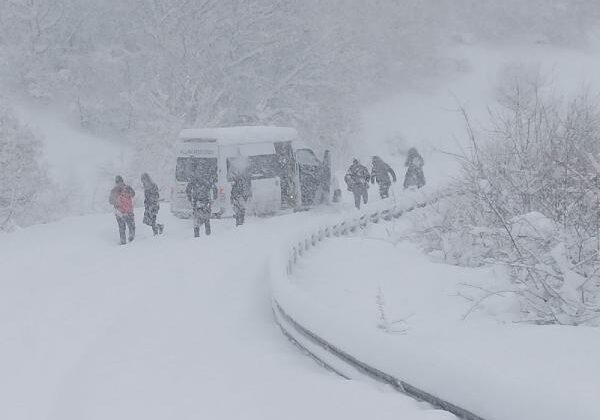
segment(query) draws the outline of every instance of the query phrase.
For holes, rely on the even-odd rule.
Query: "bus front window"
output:
[[[179,182],[189,182],[196,177],[204,178],[208,178],[216,182],[217,178],[217,158],[191,157],[180,157],[177,159],[176,170],[176,180]]]

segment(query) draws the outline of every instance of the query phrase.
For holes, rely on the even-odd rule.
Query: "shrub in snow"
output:
[[[558,232],[554,222],[542,214],[534,211],[523,215],[516,216],[509,220],[511,230],[516,237],[528,237],[537,239],[548,240],[556,236]]]
[[[548,95],[536,80],[524,80],[514,77],[515,83],[500,91],[499,107],[491,113],[492,126],[477,134],[465,114],[471,143],[470,154],[461,157],[462,177],[451,187],[455,194],[424,212],[428,214],[415,220],[420,237],[429,249],[450,263],[472,266],[492,263],[505,265],[509,270],[513,283],[515,295],[519,297],[524,318],[533,322],[569,324],[594,323],[600,318],[600,189],[598,160],[600,156],[600,108],[585,95],[566,103]]]
[[[0,230],[10,229],[16,225],[25,225],[49,220],[58,215],[64,210],[61,205],[59,195],[49,180],[45,168],[39,161],[42,150],[42,143],[28,128],[20,124],[13,114],[7,108],[0,108]]]

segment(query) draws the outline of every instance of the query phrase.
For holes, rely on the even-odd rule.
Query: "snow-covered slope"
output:
[[[296,321],[333,345],[368,365],[490,420],[597,420],[600,416],[596,394],[600,386],[600,363],[592,349],[600,347],[600,336],[596,328],[560,326],[539,326],[514,323],[519,308],[511,293],[491,292],[484,302],[477,292],[501,289],[504,277],[490,268],[470,269],[433,263],[411,243],[395,241],[409,227],[400,222],[380,224],[349,238],[332,238],[305,254],[285,283],[279,282],[278,301]]]
[[[464,119],[458,109],[462,105],[469,114],[471,121],[476,128],[486,125],[489,120],[488,108],[496,103],[498,87],[507,68],[518,66],[520,77],[535,76],[539,74],[541,82],[559,96],[577,94],[587,91],[597,95],[600,91],[600,40],[577,50],[561,48],[545,44],[527,43],[502,47],[481,45],[469,45],[449,50],[447,54],[449,58],[462,63],[462,69],[453,77],[446,76],[445,80],[432,80],[428,91],[421,84],[365,109],[363,115],[363,139],[369,139],[356,147],[363,157],[378,154],[385,155],[390,152],[404,151],[415,145],[424,155],[429,185],[443,185],[455,172],[458,167],[453,157],[442,152],[460,153],[467,141]]]
[[[113,183],[115,173],[127,173],[131,152],[128,147],[111,140],[100,138],[84,132],[70,124],[60,112],[44,107],[16,101],[12,106],[21,122],[27,125],[34,133],[40,137],[44,144],[43,157],[44,162],[48,167],[49,173],[54,182],[64,190],[69,191],[71,211],[80,214],[93,212],[105,208],[106,202],[105,191],[109,190]]]
[[[414,420],[452,418],[449,414],[429,409],[389,389],[355,381],[346,381],[321,369],[287,342],[273,322],[268,285],[265,276],[267,258],[285,233],[313,220],[316,213],[303,213],[268,219],[251,219],[247,225],[235,230],[232,220],[215,221],[213,237],[192,238],[190,222],[171,218],[166,208],[161,211],[167,228],[164,236],[154,238],[138,218],[138,235],[134,243],[121,247],[117,243],[116,223],[111,213],[64,219],[58,223],[39,225],[1,236],[0,244],[0,418],[13,420],[228,419],[406,419]]]

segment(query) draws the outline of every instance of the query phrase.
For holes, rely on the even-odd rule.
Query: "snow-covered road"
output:
[[[385,387],[359,381],[345,381],[317,366],[285,340],[273,322],[268,284],[265,278],[267,258],[283,233],[309,223],[314,213],[295,214],[269,219],[252,219],[247,225],[235,230],[231,219],[215,222],[213,237],[191,238],[190,222],[171,218],[166,208],[162,210],[167,227],[165,236],[154,238],[138,218],[138,237],[132,245],[117,247],[116,223],[110,214],[73,218],[0,236],[0,418],[13,420],[152,419],[349,419],[446,419],[454,416],[428,408]]]

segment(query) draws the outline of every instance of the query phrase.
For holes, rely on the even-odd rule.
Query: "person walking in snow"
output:
[[[143,185],[145,198],[144,201],[144,206],[145,210],[144,212],[143,223],[151,227],[154,235],[161,234],[163,233],[164,225],[157,223],[157,215],[160,207],[159,204],[159,189],[146,172],[141,175],[141,181]]]
[[[237,227],[243,225],[245,217],[246,205],[252,195],[251,186],[251,180],[246,171],[241,170],[237,170],[233,172],[232,178],[233,176],[230,199],[233,209]]]
[[[349,168],[344,178],[348,188],[353,194],[356,208],[360,210],[361,201],[361,197],[365,205],[368,201],[368,192],[370,176],[368,169],[359,162],[358,159],[353,159],[353,163]]]
[[[186,188],[186,193],[187,197],[190,202],[193,211],[194,227],[194,237],[199,237],[199,230],[201,225],[205,225],[205,232],[207,236],[211,234],[210,218],[211,214],[211,196],[216,197],[216,188],[213,180],[209,178],[200,176],[196,176],[188,184]]]
[[[414,186],[421,189],[425,184],[425,179],[423,171],[424,161],[422,157],[419,153],[415,147],[409,149],[406,160],[405,165],[407,168],[404,181],[404,189]]]
[[[128,241],[133,242],[135,235],[135,220],[133,208],[133,197],[135,196],[135,192],[130,186],[125,184],[123,179],[119,174],[115,178],[115,186],[111,191],[109,198],[109,203],[113,205],[118,226],[121,246],[122,245],[126,244],[126,226],[129,231]]]
[[[378,156],[373,156],[372,160],[371,183],[377,182],[379,186],[379,190],[381,198],[384,199],[389,197],[389,189],[391,185],[392,179],[394,183],[397,181],[396,175],[392,168]]]

